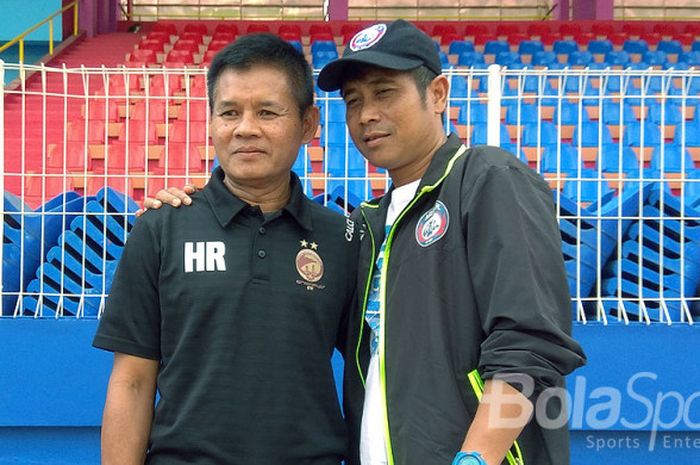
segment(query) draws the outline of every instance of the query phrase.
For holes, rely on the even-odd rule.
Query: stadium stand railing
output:
[[[678,26],[674,31],[598,30],[529,28],[504,26],[494,29],[434,27],[428,31],[435,37],[451,87],[445,127],[470,145],[500,145],[544,177],[552,189],[561,229],[562,247],[572,298],[572,317],[579,322],[693,323],[700,314],[700,253],[700,183],[697,164],[700,160],[699,65],[700,43],[682,34],[694,34]],[[207,26],[158,23],[147,31],[119,68],[55,68],[1,64],[0,71],[33,72],[34,87],[23,82],[15,90],[4,89],[0,99],[0,122],[5,130],[0,152],[4,170],[0,180],[4,194],[2,316],[38,318],[97,318],[102,310],[113,272],[140,201],[165,186],[206,183],[215,155],[209,139],[205,67],[217,50],[240,33],[233,22]],[[390,185],[387,173],[368,164],[353,145],[344,123],[344,105],[338,93],[316,92],[322,120],[316,139],[301,150],[293,169],[300,175],[308,196],[341,212],[350,211],[363,199],[384,193]],[[303,28],[275,27],[306,54],[316,71],[336,55],[358,26],[307,25]]]

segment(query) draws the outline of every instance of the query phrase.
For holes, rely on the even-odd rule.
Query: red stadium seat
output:
[[[354,36],[358,32],[363,29],[363,26],[356,24],[350,24],[346,23],[341,26],[340,30],[340,34],[345,37],[347,35]],[[312,30],[316,26],[326,27],[326,25],[316,25],[311,27]],[[324,32],[330,32],[332,35],[332,31],[326,31]],[[310,29],[310,35],[313,34]],[[327,27],[330,28],[330,26]],[[321,31],[316,31],[319,32]]]
[[[31,208],[36,208],[57,195],[63,192],[75,190],[72,177],[54,176],[47,176],[37,173],[28,173],[24,178],[25,191],[24,189],[25,201]]]
[[[698,23],[692,23],[686,25],[683,32],[692,34],[695,36],[700,36],[700,24]]]
[[[594,40],[598,37],[592,32],[582,32],[574,36],[574,40],[580,44],[586,44],[592,40]]]
[[[515,32],[508,35],[507,40],[511,45],[517,45],[521,42],[532,39],[530,38],[532,37],[528,34],[519,32]]]
[[[662,34],[654,32],[652,33],[645,33],[639,37],[646,42],[650,47],[655,48],[662,39],[663,38]]]
[[[491,41],[497,40],[497,36],[495,34],[485,33],[474,36],[474,45],[483,45],[488,42]]]
[[[619,47],[623,45],[625,41],[629,38],[627,33],[623,32],[618,32],[608,35],[607,39],[615,46]]]
[[[623,32],[627,33],[628,36],[635,37],[639,37],[647,32],[646,28],[644,24],[635,22],[636,23],[627,23],[623,24],[622,29]]]
[[[148,65],[157,63],[156,51],[148,49],[137,49],[132,50],[130,54],[129,61],[134,62],[139,62],[144,63]]]
[[[198,45],[203,43],[203,35],[197,32],[185,32],[179,36],[179,38],[178,42],[184,40],[188,41],[192,41],[198,44]]]
[[[196,144],[174,143],[171,142],[162,153],[158,163],[159,172],[170,174],[202,173],[202,161]]]
[[[170,34],[164,31],[151,31],[144,40],[154,41],[158,41],[164,44],[168,44],[171,42],[170,38]]]
[[[564,37],[569,36],[575,36],[583,31],[582,27],[579,23],[573,22],[565,22],[560,25],[559,29],[559,33]]]
[[[240,33],[239,32],[237,25],[231,22],[222,23],[218,24],[215,28],[214,33],[227,33],[236,36]]]
[[[269,33],[270,29],[268,25],[263,23],[252,23],[250,24],[249,24],[246,30],[247,35],[248,34],[259,33]]]
[[[202,36],[207,35],[208,33],[207,27],[205,24],[201,23],[190,23],[186,25],[184,29],[184,33],[196,33]]]
[[[167,123],[166,106],[165,100],[160,99],[141,99],[132,107],[130,117],[132,121],[144,121],[148,120],[152,122]]]
[[[607,37],[615,32],[615,28],[614,28],[613,24],[606,22],[596,22],[591,25],[591,31],[594,35]]]
[[[213,40],[208,44],[207,51],[213,51],[215,52],[220,50],[225,47],[230,43],[229,41],[217,40]]]
[[[193,54],[199,52],[199,43],[193,40],[179,39],[173,46],[173,51],[178,51],[183,50],[192,52]]]
[[[68,130],[67,139],[70,142],[75,142],[91,144],[101,144],[105,142],[107,135],[107,130],[106,123],[102,120],[88,120],[79,119],[72,121]]]
[[[172,95],[183,89],[183,75],[171,73],[165,74],[156,74],[150,75],[148,79],[149,87],[149,94],[154,95]],[[156,89],[163,90],[157,93],[155,93]],[[167,88],[167,92],[165,92],[166,86]]]
[[[179,119],[172,123],[171,124],[169,134],[169,141],[172,143],[184,143],[205,144],[207,140],[207,124],[203,121],[185,121]]]
[[[674,36],[674,38],[680,42],[682,46],[687,47],[692,45],[692,44],[695,40],[695,35],[691,33],[680,33]]]
[[[56,145],[48,156],[46,166],[48,170],[52,168],[62,172],[79,172],[90,171],[92,168],[92,160],[89,155],[88,148],[83,142],[69,142],[65,145],[65,154],[63,145]]]
[[[105,161],[108,174],[118,174],[125,171],[132,172],[144,172],[147,161],[147,154],[144,145],[138,144],[128,144],[118,142],[109,145],[105,153]]]
[[[154,24],[150,31],[154,32],[164,32],[169,34],[170,35],[177,35],[177,29],[175,25],[176,24],[168,23],[159,23],[161,22]]]
[[[132,144],[143,144],[147,143],[150,145],[156,144],[158,140],[156,128],[156,124],[148,121],[134,121],[136,120],[123,123],[120,129],[119,142],[124,142]]]
[[[457,35],[457,31],[454,25],[448,24],[437,24],[433,26],[431,34],[433,36],[443,36],[447,34],[452,34]],[[461,38],[457,40],[462,40]]]
[[[218,52],[218,50],[207,50],[204,55],[203,55],[201,64],[204,65],[210,65],[213,59],[216,55]]]
[[[177,118],[178,120],[189,121],[206,122],[209,116],[208,103],[202,100],[195,100],[187,102],[187,101],[182,103],[178,111]]]
[[[533,23],[527,26],[527,33],[531,36],[538,36],[540,37],[544,35],[552,32],[552,27],[548,24],[544,22],[540,22],[536,23]]]
[[[165,43],[160,40],[149,39],[145,39],[137,44],[137,48],[141,50],[151,50],[157,53],[163,53]]]
[[[194,53],[190,50],[172,50],[167,56],[165,62],[170,64],[175,63],[181,63],[185,65],[189,65],[194,63]]]
[[[224,41],[228,43],[233,42],[236,38],[237,35],[233,33],[227,32],[215,32],[212,36],[212,41]]]
[[[99,120],[111,122],[117,122],[119,119],[119,111],[117,102],[112,100],[100,99],[89,99],[87,106],[84,105],[82,109],[82,116],[84,119],[95,120]]]
[[[446,33],[441,36],[441,40],[440,41],[441,45],[448,45],[455,41],[461,41],[465,38],[464,37],[456,33]]]
[[[496,35],[499,36],[509,36],[509,35],[522,32],[520,26],[517,24],[499,24],[496,28]]]
[[[661,36],[672,37],[676,36],[680,32],[677,26],[669,22],[659,22],[661,23],[656,23],[653,27],[652,31],[661,35]]]
[[[278,29],[278,34],[281,38],[285,34],[289,34],[298,37],[302,37],[302,31],[301,27],[297,24],[281,24]]]
[[[562,39],[562,35],[560,33],[556,33],[552,33],[546,34],[540,37],[540,43],[541,41],[544,46],[550,46],[554,44],[556,42]]]
[[[465,31],[465,36],[469,36],[474,38],[480,35],[489,34],[491,30],[486,25],[482,24],[467,24]]]

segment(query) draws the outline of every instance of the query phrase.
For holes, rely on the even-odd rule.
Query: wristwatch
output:
[[[458,452],[453,460],[452,465],[487,465],[486,461],[483,458],[478,452]]]

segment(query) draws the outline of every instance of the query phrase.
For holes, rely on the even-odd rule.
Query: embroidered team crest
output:
[[[422,215],[417,224],[415,232],[416,242],[422,247],[428,247],[443,237],[447,231],[449,224],[449,213],[446,207],[442,202],[438,200],[433,207]]]
[[[315,242],[308,243],[305,239],[300,242],[302,249],[296,254],[295,262],[297,271],[303,279],[295,281],[298,284],[306,286],[308,290],[321,289],[325,289],[324,285],[315,284],[323,278],[324,270],[324,265],[323,261],[317,252],[318,246]]]
[[[387,27],[385,24],[378,24],[369,27],[357,33],[350,41],[350,50],[355,52],[369,48],[376,44],[386,33]]]

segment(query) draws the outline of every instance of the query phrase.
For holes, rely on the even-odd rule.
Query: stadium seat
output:
[[[458,75],[450,75],[450,83],[449,94],[450,98],[454,98],[461,99],[466,98],[470,93],[467,87],[467,81],[464,76]]]
[[[502,66],[512,68],[517,64],[522,64],[520,60],[520,55],[515,52],[499,52],[495,58],[495,63]]]
[[[694,170],[694,163],[687,150],[676,144],[662,144],[654,149],[651,160],[650,169],[661,172],[678,173],[687,173]]]
[[[574,36],[583,32],[582,27],[579,23],[575,22],[565,22],[560,25],[559,29],[559,33],[563,36]]]
[[[270,28],[268,24],[262,23],[252,23],[250,24],[249,24],[246,30],[247,35],[248,34],[261,33],[271,33]]]
[[[157,143],[158,139],[156,127],[155,123],[147,121],[129,121],[121,125],[118,141],[120,142],[138,144],[146,144],[153,145]]]
[[[666,52],[661,51],[649,51],[645,52],[642,56],[642,61],[650,66],[654,67],[655,66],[659,66],[663,67],[668,61]]]
[[[487,106],[482,103],[473,101],[469,102],[466,101],[459,104],[460,109],[457,121],[458,124],[466,125],[483,124],[487,123],[488,115]]]
[[[453,55],[459,55],[464,52],[475,52],[474,45],[471,41],[460,40],[454,41],[449,44],[448,54]]]
[[[180,39],[173,44],[172,51],[189,51],[193,54],[199,53],[200,48],[200,44],[194,40],[188,39]]]
[[[508,42],[499,40],[492,40],[485,43],[484,48],[484,54],[497,55],[502,52],[510,52],[510,46]]]
[[[577,42],[573,40],[559,40],[553,43],[553,51],[557,54],[569,55],[571,52],[579,50],[579,46]]]
[[[49,172],[54,171],[71,173],[88,171],[92,170],[92,160],[89,155],[89,151],[84,142],[68,141],[65,147],[61,144],[55,146],[48,156],[46,163],[46,168]]]
[[[142,49],[138,48],[133,50],[130,54],[129,61],[137,61],[147,64],[145,65],[153,64],[157,63],[156,51],[149,49]]]
[[[499,23],[496,28],[496,36],[506,36],[510,35],[514,33],[521,33],[520,24],[508,23]]]
[[[108,145],[105,151],[105,161],[108,174],[117,174],[127,172],[144,172],[147,161],[147,156],[144,145],[138,144],[128,144],[118,142]]]
[[[195,23],[189,23],[185,25],[184,29],[184,33],[196,33],[202,36],[208,35],[208,32],[206,24],[199,22]]]
[[[196,121],[201,122],[208,121],[209,117],[209,112],[208,103],[203,100],[191,100],[189,101],[184,101],[180,106],[177,113],[177,119],[187,121]]]
[[[588,43],[587,50],[588,51],[593,54],[600,54],[604,55],[613,50],[613,45],[609,40],[605,39],[600,39],[596,40],[593,40]]]
[[[614,27],[611,23],[607,22],[594,22],[591,26],[591,32],[598,36],[607,36],[615,32]]]
[[[213,41],[218,41],[225,42],[229,43],[234,41],[237,35],[236,33],[221,31],[215,31],[211,39]]]
[[[679,107],[673,103],[669,102],[663,105],[659,104],[652,100],[648,101],[649,113],[649,119],[653,122],[660,125],[662,122],[666,125],[676,125],[684,122]]]
[[[640,169],[639,161],[634,151],[629,146],[613,143],[611,144],[603,144],[598,159],[598,164],[603,172],[610,173],[628,173]]]
[[[548,66],[556,62],[557,58],[556,59],[556,54],[552,51],[541,51],[535,53],[532,58],[531,64],[535,66]]]
[[[487,136],[487,129],[486,125],[481,125],[479,124],[474,126],[474,129],[471,135],[471,141],[470,139],[471,146],[487,144],[488,137]],[[500,126],[500,144],[511,143],[510,136],[506,125],[502,124]]]
[[[174,49],[170,51],[165,60],[165,63],[176,63],[180,64],[189,65],[194,64],[194,53],[190,50],[176,50]]]
[[[132,107],[130,117],[132,121],[143,121],[148,120],[154,123],[163,123],[167,122],[166,108],[166,104],[165,100],[157,99],[148,99],[150,100],[141,99]]]
[[[328,40],[317,40],[311,44],[311,50],[312,55],[316,54],[320,52],[333,52],[337,54],[337,48],[335,42]]]
[[[685,63],[690,66],[700,66],[700,51],[691,51],[689,52],[685,52],[680,55],[678,59],[678,63]]]
[[[177,35],[177,30],[176,26],[172,23],[163,23],[159,22],[155,24],[154,24],[152,28],[151,29],[152,32],[164,32],[170,35]]]
[[[518,46],[518,53],[522,55],[533,55],[538,52],[544,52],[544,45],[538,40],[523,40]]]
[[[623,43],[622,50],[630,54],[642,54],[648,51],[648,45],[646,41],[639,39],[634,40],[628,40]]]
[[[635,121],[627,124],[624,131],[624,135],[623,144],[635,147],[645,146],[646,147],[657,147],[663,142],[663,138],[660,127],[656,124],[650,121],[642,121],[644,122]]]
[[[593,62],[593,57],[591,52],[585,51],[580,51],[576,50],[571,52],[568,56],[567,63],[572,66],[586,66]]]
[[[552,32],[552,27],[545,22],[534,22],[529,24],[526,30],[527,34],[531,36],[538,36],[540,37],[544,35],[548,34]]]
[[[484,63],[484,59],[483,55],[479,52],[462,52],[458,58],[458,66],[464,66],[471,67],[475,65],[475,64]]]
[[[169,131],[169,141],[176,143],[190,143],[203,145],[207,143],[208,130],[206,122],[202,121],[187,121],[179,119],[171,123]]]
[[[75,142],[91,144],[101,144],[105,142],[107,137],[107,126],[104,121],[95,119],[87,120],[78,119],[71,122],[68,130],[67,139],[68,142]]]
[[[628,52],[624,51],[611,51],[605,54],[605,61],[608,65],[613,66],[624,66],[630,63],[630,57]]]
[[[687,121],[685,127],[685,131],[683,131],[683,126],[679,127],[675,132],[673,142],[679,146],[683,144],[688,147],[700,147],[700,120],[698,115],[694,121]],[[697,115],[697,109],[695,114]]]
[[[540,124],[532,123],[524,125],[521,142],[524,147],[541,147],[546,146],[559,145],[558,129],[552,122],[542,121]]]
[[[327,148],[324,159],[325,161],[324,168],[326,172],[332,176],[340,177],[343,176],[366,176],[367,172],[365,159],[353,144],[344,145],[330,144]]]
[[[576,179],[570,176],[567,179],[563,189],[562,194],[572,200],[581,202],[585,204],[595,202],[609,193],[611,189],[606,179],[600,178],[597,170],[591,169],[583,169],[576,174]]]
[[[196,144],[192,143],[188,144],[171,139],[171,143],[166,147],[158,161],[158,167],[160,172],[168,174],[177,174],[202,173],[202,161]]]
[[[572,140],[573,146],[590,147],[597,147],[600,143],[604,144],[613,142],[611,134],[606,124],[602,124],[597,121],[589,121],[587,122],[583,122],[578,126],[575,127]]]
[[[514,125],[535,124],[539,121],[538,114],[538,106],[535,104],[522,103],[519,105],[511,105],[507,107],[505,122],[509,125]]]
[[[570,126],[579,124],[579,120],[584,122],[589,121],[588,113],[584,107],[577,104],[566,101],[562,101],[560,106],[555,106],[555,108],[552,121],[556,124]]]
[[[580,170],[584,168],[583,163],[576,148],[568,144],[554,144],[544,146],[540,168],[542,173],[570,173],[575,175]]]
[[[100,120],[108,122],[115,122],[119,120],[119,108],[116,101],[105,99],[89,99],[87,106],[83,106],[82,113],[82,118],[90,120]]]
[[[640,37],[646,33],[647,33],[646,27],[642,23],[638,22],[625,22],[622,27],[622,31],[630,36]]]
[[[189,42],[189,41],[193,42],[199,46],[204,43],[204,38],[202,34],[195,32],[189,31],[191,32],[185,32],[179,35],[178,41],[175,43],[182,42]]]
[[[599,120],[606,124],[620,125],[638,121],[637,120],[636,115],[631,105],[627,103],[614,102],[610,100],[604,100],[602,104]]]
[[[678,40],[663,40],[658,43],[656,50],[664,52],[668,54],[680,54],[683,52],[683,48],[681,44]]]

